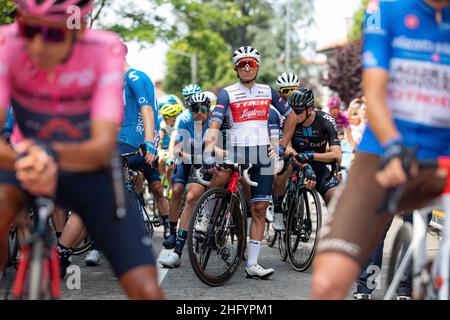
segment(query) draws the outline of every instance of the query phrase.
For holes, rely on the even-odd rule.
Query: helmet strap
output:
[[[239,75],[237,70],[236,69],[236,74],[242,84],[246,84],[256,81],[258,74],[258,72],[256,75],[254,79],[250,80],[243,80]]]

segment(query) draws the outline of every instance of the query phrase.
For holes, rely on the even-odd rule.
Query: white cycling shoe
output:
[[[99,250],[94,249],[90,251],[86,257],[85,260],[84,260],[87,266],[96,266],[100,264],[100,254]]]
[[[172,252],[168,255],[160,259],[159,262],[163,267],[170,268],[174,268],[179,267],[181,263],[181,259],[179,255],[177,253],[173,252]]]
[[[275,213],[273,216],[272,226],[275,231],[284,231],[285,229],[284,221],[282,213]]]
[[[246,267],[245,269],[245,273],[247,277],[248,278],[252,278],[267,279],[272,275],[273,275],[275,271],[271,268],[267,269],[264,268],[258,264],[255,264],[250,267]]]

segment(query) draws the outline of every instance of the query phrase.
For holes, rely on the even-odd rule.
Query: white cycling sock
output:
[[[258,262],[258,257],[260,252],[261,246],[261,241],[254,240],[250,240],[248,246],[248,252],[247,267],[250,267]]]

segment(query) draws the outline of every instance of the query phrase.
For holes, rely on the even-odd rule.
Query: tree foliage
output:
[[[337,48],[328,60],[328,79],[324,80],[323,84],[327,86],[338,94],[347,107],[353,99],[362,95],[362,75],[361,58],[362,42],[359,40]]]
[[[232,51],[241,45],[251,45],[255,47],[261,52],[262,62],[258,81],[266,83],[273,83],[279,72],[284,71],[283,54],[285,49],[286,11],[285,1],[265,0],[162,0],[166,3],[171,5],[177,18],[177,40],[172,49],[183,47],[186,52],[196,52],[199,57],[199,84],[206,88],[224,86],[236,81],[236,76],[231,65],[230,60]],[[297,31],[312,23],[313,5],[313,0],[292,0],[292,27],[291,42],[292,46],[291,57],[294,71],[300,70],[300,58],[302,50],[310,44],[305,42]],[[172,91],[179,88],[181,82],[185,84],[190,82],[190,63],[188,58],[168,53],[168,72],[164,82],[165,88]],[[205,39],[214,40],[220,47],[212,46],[204,43]],[[170,74],[174,70],[183,70],[182,74],[177,78]],[[222,61],[219,64],[213,61]],[[211,62],[209,57],[214,57]]]
[[[15,13],[15,5],[13,0],[0,0],[0,25],[9,23],[13,22]]]
[[[365,10],[368,4],[371,0],[362,0],[362,2],[360,8],[355,13],[353,19],[353,26],[351,32],[350,30],[349,39],[350,39],[354,41],[362,38],[363,28]]]

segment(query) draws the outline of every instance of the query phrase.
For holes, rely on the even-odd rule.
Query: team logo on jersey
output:
[[[434,53],[431,58],[433,62],[439,63],[440,61],[441,63],[441,55],[438,53]]]
[[[138,75],[137,76],[136,71],[132,71],[131,73],[130,71],[128,78],[132,80],[133,82],[138,80],[140,79]]]
[[[414,30],[418,28],[420,23],[419,19],[416,15],[410,14],[405,17],[405,26],[409,29]]]
[[[77,128],[68,120],[59,118],[55,118],[48,121],[42,128],[38,133],[38,137],[44,140],[48,140],[55,134],[60,134],[62,133],[67,136],[74,139],[81,139],[84,133]]]
[[[89,86],[93,84],[95,80],[95,73],[93,69],[89,68],[83,70],[64,73],[61,74],[58,80],[59,84],[64,87],[68,87],[76,83],[78,86],[85,87]]]

